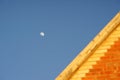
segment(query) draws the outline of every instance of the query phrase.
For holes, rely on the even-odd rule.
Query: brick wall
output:
[[[89,70],[88,74],[87,72],[84,78],[81,79],[84,80],[120,80],[120,39],[119,37],[118,41],[117,41],[112,45],[110,49],[108,49],[104,56],[100,58],[100,60],[96,62],[96,64],[92,66],[93,68]]]
[[[105,27],[88,45],[88,46],[85,47],[85,49],[83,49],[71,63],[60,73],[56,79],[57,80],[120,80],[120,48],[120,11]]]

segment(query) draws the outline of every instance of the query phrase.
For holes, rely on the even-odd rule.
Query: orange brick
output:
[[[103,57],[102,56],[98,62],[97,60],[97,64],[93,65],[93,68],[89,70],[89,73],[87,73],[85,78],[81,79],[84,80],[93,80],[91,79],[96,80],[120,80],[120,38],[118,42],[117,40],[114,44],[114,46],[113,44],[109,50],[108,48],[108,50]]]

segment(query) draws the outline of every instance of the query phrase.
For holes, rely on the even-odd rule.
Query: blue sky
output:
[[[120,10],[120,0],[67,0],[0,0],[0,80],[54,80],[57,76],[77,55],[95,36]],[[42,37],[40,36],[40,32],[44,32],[46,36]]]

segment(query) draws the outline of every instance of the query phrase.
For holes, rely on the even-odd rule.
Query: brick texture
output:
[[[92,66],[92,70],[91,68],[88,73],[86,73],[85,77],[82,78],[82,80],[120,80],[120,37],[117,42],[116,40],[115,43],[112,45],[110,49],[108,49],[104,56],[101,57],[99,61],[97,61],[95,65]]]
[[[55,80],[120,80],[120,11],[105,27],[87,46],[83,49],[71,63],[61,72]]]

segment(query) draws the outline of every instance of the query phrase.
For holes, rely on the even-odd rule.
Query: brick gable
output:
[[[108,49],[104,56],[100,57],[100,60],[96,62],[96,64],[91,67],[93,68],[88,70],[90,71],[84,75],[86,76],[81,79],[84,80],[120,80],[120,37],[118,41],[114,41],[116,42],[110,47],[112,48]]]
[[[120,11],[104,28],[89,44],[85,47],[69,65],[60,73],[56,79],[57,80],[120,80]]]

